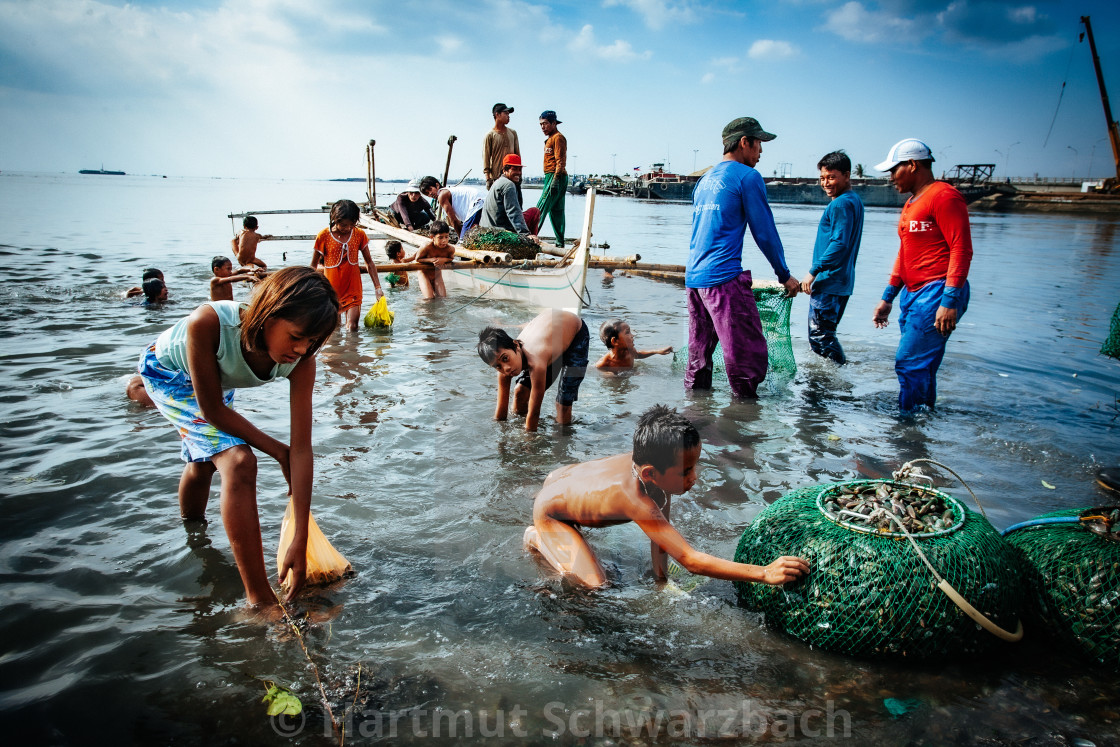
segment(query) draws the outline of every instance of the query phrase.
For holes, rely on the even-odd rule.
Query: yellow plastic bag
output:
[[[388,307],[386,297],[382,296],[369,310],[364,318],[364,323],[366,327],[391,327],[395,314]]]
[[[312,515],[309,513],[306,563],[306,585],[317,585],[330,583],[339,579],[352,570],[352,566],[330,543],[320,530]],[[283,561],[294,536],[293,502],[289,500],[282,523],[277,559],[278,573],[282,567]]]

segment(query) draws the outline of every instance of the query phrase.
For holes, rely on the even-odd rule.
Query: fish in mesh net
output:
[[[1000,641],[994,634],[982,629],[938,586],[938,581],[914,548],[915,542],[936,572],[969,603],[998,627],[1015,630],[1026,591],[1015,551],[984,518],[945,493],[925,487],[887,481],[858,481],[812,486],[794,490],[763,510],[742,535],[734,559],[739,562],[765,566],[784,554],[804,557],[812,568],[806,577],[782,586],[736,582],[736,591],[745,606],[763,612],[768,624],[807,643],[833,652],[862,657],[926,660],[982,653]],[[894,530],[882,530],[876,522],[865,526],[827,505],[846,487],[855,488],[878,482],[900,491],[920,490],[917,506],[936,498],[936,507],[948,506],[911,541],[893,522]]]

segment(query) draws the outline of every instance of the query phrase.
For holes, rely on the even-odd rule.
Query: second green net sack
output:
[[[789,328],[792,299],[786,297],[784,287],[775,285],[760,285],[753,288],[753,294],[757,305],[768,350],[768,362],[767,379],[775,376],[792,378],[797,369],[793,351]],[[685,342],[675,350],[673,364],[676,368],[687,366],[688,354],[687,336]],[[717,374],[725,371],[721,347],[717,345],[713,358],[713,369]]]
[[[1006,540],[1022,552],[1030,583],[1032,610],[1045,628],[1068,647],[1114,670],[1120,671],[1120,506],[1099,508],[1059,510],[1036,518],[1035,522],[1067,518],[1066,523],[1041,523],[1009,531]]]
[[[932,566],[965,600],[1005,631],[1020,631],[1019,615],[1025,592],[1016,554],[986,519],[944,493],[924,487],[884,481],[859,481],[813,486],[792,491],[762,511],[742,535],[734,559],[739,562],[765,566],[784,554],[803,557],[811,564],[809,576],[781,587],[735,582],[742,603],[765,614],[767,623],[805,642],[833,652],[863,657],[925,660],[975,654],[1002,642],[971,619],[944,593],[909,541],[893,525],[873,523],[861,530],[834,513],[849,505],[856,506],[860,491],[887,486],[888,501],[893,491],[916,491],[914,518],[905,518],[905,525]]]

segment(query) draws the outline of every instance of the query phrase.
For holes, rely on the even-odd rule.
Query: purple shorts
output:
[[[688,363],[684,383],[686,389],[710,389],[712,385],[712,355],[718,343],[722,348],[725,368],[733,395],[737,397],[755,397],[758,385],[765,379],[768,363],[768,350],[752,288],[752,277],[750,271],[743,271],[740,275],[724,284],[709,288],[689,288],[687,298],[689,321]]]

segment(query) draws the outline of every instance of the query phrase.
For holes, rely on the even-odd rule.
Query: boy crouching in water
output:
[[[526,416],[525,431],[536,431],[545,392],[563,370],[556,399],[556,419],[559,424],[570,424],[572,405],[578,398],[578,391],[586,372],[588,362],[589,334],[586,324],[576,314],[566,311],[551,309],[544,311],[527,324],[517,338],[513,339],[502,329],[487,326],[480,334],[477,351],[484,362],[497,371],[498,384],[497,403],[494,419],[500,421],[507,420],[511,380],[517,377],[514,393],[515,413]]]
[[[700,434],[684,416],[663,405],[655,405],[641,415],[633,439],[633,452],[566,467],[551,472],[534,501],[533,526],[526,529],[524,539],[525,548],[539,552],[554,569],[588,587],[602,587],[607,580],[593,550],[579,531],[579,526],[598,527],[634,522],[650,537],[654,578],[665,582],[669,555],[691,573],[721,579],[782,585],[809,572],[807,561],[786,555],[763,567],[724,560],[696,550],[669,523],[671,496],[684,494],[695,484],[701,448]]]

